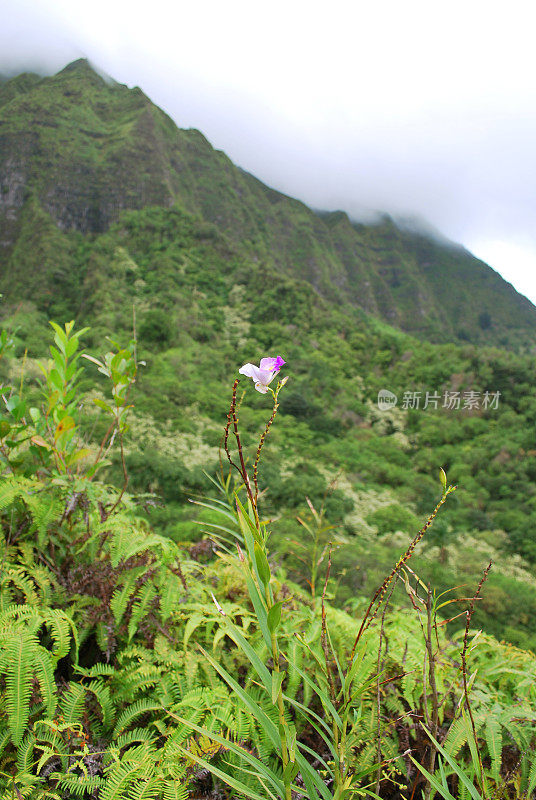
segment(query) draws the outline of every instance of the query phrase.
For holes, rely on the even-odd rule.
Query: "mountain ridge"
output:
[[[385,215],[374,225],[353,222],[345,212],[316,212],[300,201],[275,190],[237,166],[195,129],[181,129],[137,87],[131,88],[104,77],[85,59],[79,59],[49,78],[25,72],[0,85],[0,273],[22,276],[25,270],[16,255],[23,217],[41,210],[68,239],[79,233],[88,238],[106,231],[124,211],[152,206],[177,207],[214,226],[240,248],[246,258],[271,264],[283,274],[305,280],[330,301],[350,304],[407,332],[436,341],[463,340],[514,347],[530,343],[536,323],[536,308],[493,270],[459,246],[451,246],[402,227]],[[14,281],[20,287],[25,280]]]

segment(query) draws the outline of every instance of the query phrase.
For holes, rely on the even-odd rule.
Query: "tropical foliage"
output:
[[[0,666],[3,715],[0,719],[0,780],[5,798],[217,798],[318,798],[344,800],[365,795],[389,796],[400,788],[448,797],[523,796],[536,786],[534,693],[536,666],[534,656],[473,629],[474,606],[485,596],[487,572],[462,603],[450,593],[440,594],[415,574],[412,558],[455,495],[441,470],[435,507],[369,600],[355,600],[352,613],[337,607],[336,543],[325,511],[308,500],[308,517],[300,517],[307,584],[296,585],[275,558],[260,477],[291,384],[275,383],[263,397],[265,428],[249,460],[240,423],[254,392],[239,395],[235,380],[222,441],[222,464],[209,497],[196,501],[204,516],[204,535],[179,538],[159,533],[146,516],[155,496],[128,493],[127,444],[133,409],[130,400],[140,367],[135,338],[124,347],[114,341],[103,356],[84,353],[81,345],[88,331],[54,324],[50,360],[41,363],[38,389],[28,381],[3,386],[4,409],[0,423],[2,559],[0,590]],[[116,485],[102,480],[114,449],[122,465]],[[83,392],[84,381],[94,370],[104,377],[103,393]],[[4,335],[2,356],[9,361],[16,349],[11,336]],[[393,605],[397,583],[408,601]]]
[[[196,131],[181,131],[140,92],[103,79],[83,60],[50,79],[28,74],[0,83],[0,271],[4,295],[0,312],[0,793],[2,799],[161,800],[419,798],[528,798],[535,790],[536,496],[534,307],[464,250],[380,219],[375,225],[353,224],[344,213],[318,214],[240,171]],[[285,368],[256,392],[239,368],[264,356]]]

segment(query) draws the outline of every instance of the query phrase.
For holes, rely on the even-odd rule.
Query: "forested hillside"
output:
[[[353,224],[344,213],[316,214],[299,202],[274,191],[233,165],[223,152],[214,150],[198,130],[181,130],[137,88],[130,89],[96,73],[86,60],[79,60],[49,79],[26,73],[0,85],[0,150],[1,204],[0,235],[3,268],[9,270],[11,290],[14,296],[40,296],[67,271],[80,282],[90,269],[81,234],[98,234],[107,230],[123,210],[174,206],[217,228],[248,263],[265,264],[283,275],[308,281],[326,300],[348,303],[405,330],[435,341],[456,340],[509,345],[516,348],[531,343],[536,309],[497,274],[460,247],[399,229],[388,217],[373,226]]]
[[[536,766],[532,765],[534,660],[536,645],[536,491],[534,307],[488,267],[463,250],[400,229],[388,218],[374,226],[354,225],[343,213],[319,215],[243,173],[195,131],[182,131],[141,93],[103,78],[81,60],[50,79],[25,74],[0,85],[0,228],[1,324],[0,513],[5,542],[2,577],[3,773],[5,796],[111,798],[355,798],[366,790],[387,798],[436,789],[463,797],[464,776],[478,797],[520,795],[536,785]],[[267,356],[283,358],[277,398],[259,392],[237,369]],[[272,411],[278,402],[257,468],[259,442]],[[397,405],[384,406],[377,395],[386,390],[397,395]]]

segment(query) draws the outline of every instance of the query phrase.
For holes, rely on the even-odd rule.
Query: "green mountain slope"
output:
[[[132,397],[134,405],[125,451],[132,492],[159,495],[166,504],[149,512],[154,528],[181,543],[200,536],[198,525],[213,520],[186,500],[212,488],[202,471],[217,472],[222,429],[237,368],[268,354],[284,356],[291,379],[282,396],[280,415],[267,443],[261,475],[263,513],[277,518],[273,528],[281,559],[296,579],[303,579],[294,543],[304,537],[295,516],[308,514],[307,497],[318,507],[324,502],[337,546],[332,570],[338,575],[338,601],[346,606],[374,589],[437,500],[439,466],[460,489],[424,543],[415,564],[416,572],[442,590],[455,585],[460,598],[476,582],[490,556],[496,562],[476,618],[488,631],[536,649],[536,545],[535,356],[474,344],[480,338],[492,342],[530,335],[533,308],[488,268],[464,252],[399,229],[388,219],[375,226],[352,225],[345,214],[315,214],[300,203],[271,190],[237,168],[195,131],[181,131],[140,92],[104,80],[84,62],[77,62],[52,79],[25,75],[0,85],[1,238],[2,315],[5,323],[16,329],[18,360],[0,363],[0,380],[22,387],[38,402],[36,357],[47,356],[48,319],[91,325],[83,345],[95,355],[102,351],[106,334],[128,340],[134,321],[144,366]],[[244,379],[239,388],[247,392],[240,413],[245,442],[254,442],[266,421],[266,400]],[[83,386],[89,406],[104,388],[96,371],[86,370]],[[398,407],[380,412],[376,398],[382,388],[398,394]],[[87,433],[93,442],[102,439],[107,421],[97,417]],[[485,391],[501,393],[498,408],[483,407]],[[404,393],[419,392],[419,408],[404,407]],[[444,393],[459,392],[460,408],[447,408]],[[423,408],[426,392],[440,395],[438,407]],[[109,480],[122,483],[121,464],[111,464]],[[467,392],[479,392],[478,407],[464,407]]]
[[[410,232],[386,218],[374,226],[353,225],[344,213],[317,214],[239,170],[196,131],[181,131],[140,92],[104,79],[81,60],[50,79],[26,74],[0,84],[0,550],[1,789],[4,797],[167,798],[267,797],[347,798],[369,794],[388,800],[428,793],[416,766],[435,769],[424,721],[449,757],[434,764],[445,797],[462,796],[462,780],[474,798],[505,797],[526,800],[536,785],[534,694],[536,671],[536,425],[534,309],[498,276],[463,250]],[[279,354],[285,361],[276,406],[238,371],[244,363]],[[221,441],[234,413],[229,457],[242,468],[232,473]],[[250,484],[250,515],[234,512]],[[381,406],[382,389],[397,395],[397,405]],[[242,445],[239,457],[232,431],[239,429]],[[293,749],[298,772],[285,760]]]
[[[175,205],[213,225],[239,248],[244,259],[267,264],[283,274],[307,281],[328,300],[347,302],[402,329],[435,340],[466,340],[519,347],[530,342],[536,319],[536,308],[492,270],[461,248],[401,230],[387,217],[376,225],[353,224],[344,213],[317,214],[299,202],[269,188],[237,167],[221,152],[214,150],[198,130],[181,130],[137,88],[131,90],[97,74],[85,60],[79,60],[49,79],[25,74],[0,85],[0,276],[9,275],[14,295],[34,296],[44,291],[64,262],[71,265],[79,241],[74,232],[89,236],[106,231],[124,209],[141,209],[154,204],[166,208]],[[30,251],[35,282],[27,280]],[[37,226],[41,231],[38,250],[33,233]]]

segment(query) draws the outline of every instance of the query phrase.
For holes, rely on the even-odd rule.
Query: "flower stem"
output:
[[[289,762],[289,756],[286,733],[286,721],[285,719],[282,686],[280,684],[277,699],[277,703],[280,735],[281,739],[281,751],[283,770],[286,773],[286,768]],[[280,672],[279,661],[279,650],[276,633],[275,631],[271,633],[272,654],[273,666],[272,674]],[[292,800],[291,787],[291,776],[285,773],[285,778],[284,782],[285,788],[285,800]],[[273,606],[269,583],[265,585],[265,593],[266,603],[268,610]]]

